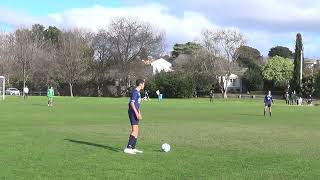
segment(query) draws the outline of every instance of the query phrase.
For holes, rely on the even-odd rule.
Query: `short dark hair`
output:
[[[145,81],[141,79],[137,79],[139,80],[136,80],[136,86],[140,86],[138,85],[145,83]]]

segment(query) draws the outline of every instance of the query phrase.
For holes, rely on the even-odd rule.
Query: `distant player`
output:
[[[307,103],[308,105],[312,105],[313,99],[312,100],[312,95],[309,95],[309,97]]]
[[[144,100],[146,100],[146,101],[150,100],[149,94],[147,89],[146,91],[145,89],[145,93]]]
[[[29,90],[29,89],[26,85],[23,90],[24,92],[24,100],[28,98]]]
[[[49,88],[47,92],[48,102],[48,107],[52,106],[50,107],[52,107],[53,105],[54,91],[53,87],[52,86],[51,88]]]
[[[139,79],[136,81],[136,85],[137,87],[132,91],[129,103],[128,116],[129,114],[130,123],[132,128],[127,147],[124,151],[124,153],[130,154],[143,153],[143,152],[137,149],[136,150],[136,145],[139,132],[139,121],[142,120],[142,117],[140,109],[141,97],[140,91],[144,89],[145,84],[144,80]]]
[[[158,101],[161,101],[160,96],[160,91],[158,90],[157,89],[156,93],[158,97]]]
[[[272,110],[273,98],[271,94],[271,90],[270,92],[269,90],[268,95],[266,95],[264,99],[265,107],[264,112],[264,116],[266,116],[266,112],[268,108],[269,110],[269,114],[271,118],[272,114]]]
[[[293,105],[297,104],[297,96],[296,91],[293,91],[292,96],[292,105]]]
[[[210,100],[210,102],[213,102],[214,93],[213,90],[210,90],[209,94]]]
[[[285,96],[286,104],[289,105],[290,105],[290,97],[289,92],[286,92]]]

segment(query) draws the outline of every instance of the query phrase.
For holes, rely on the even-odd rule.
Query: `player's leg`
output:
[[[265,105],[264,110],[264,117],[266,115],[267,107],[268,109],[267,105]]]
[[[127,147],[124,151],[124,153],[131,154],[137,154],[133,151],[133,147],[135,139],[135,138],[133,134],[134,134],[134,129],[132,125],[132,127],[131,134],[130,134],[128,142]]]
[[[133,132],[132,133],[135,138],[133,144],[132,149],[133,149],[135,153],[142,153],[144,152],[137,149],[136,148],[137,141],[139,134],[139,125],[133,125]]]
[[[134,113],[133,113],[129,111],[128,113],[131,125],[131,131],[128,142],[127,147],[124,151],[125,153],[130,154],[135,154],[138,153],[134,150],[136,145],[137,139],[139,132],[139,121]]]
[[[273,106],[269,105],[269,112],[270,118],[272,115],[272,107]]]
[[[139,132],[138,128],[139,129],[138,125],[132,125],[131,132],[129,137],[129,141],[127,147],[127,148],[134,149],[134,146],[136,142],[136,140],[138,136],[138,130]]]

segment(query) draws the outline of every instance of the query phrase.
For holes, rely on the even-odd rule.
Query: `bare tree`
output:
[[[88,51],[91,51],[90,50],[83,36],[83,33],[77,30],[72,31],[64,32],[61,36],[59,40],[59,44],[60,46],[58,54],[59,54],[59,62],[61,74],[66,81],[68,82],[70,91],[70,96],[73,97],[73,88],[74,84],[80,80],[84,76],[84,72],[85,72],[88,66]]]
[[[0,35],[0,74],[6,76],[6,79],[8,83],[12,72],[13,58],[14,60],[13,52],[12,52],[14,44],[13,45],[14,39],[14,37],[12,33],[1,32]]]
[[[228,30],[223,29],[219,30],[207,30],[202,33],[201,38],[201,43],[203,47],[202,51],[205,58],[206,63],[204,63],[204,70],[219,79],[219,85],[225,99],[227,96],[228,88],[228,84],[230,80],[230,75],[238,70],[239,70],[239,66],[236,61],[237,57],[236,50],[242,45],[244,45],[245,41],[242,34],[235,30]]]
[[[91,46],[94,52],[94,56],[93,60],[90,64],[90,73],[92,77],[92,78],[97,84],[97,92],[98,96],[101,96],[102,94],[101,90],[103,89],[104,80],[106,79],[108,74],[107,72],[110,67],[114,64],[112,53],[113,46],[111,41],[106,30],[102,29],[97,34],[96,33],[92,39],[92,43]]]
[[[57,60],[57,50],[53,44],[51,42],[47,41],[42,47],[42,49],[38,48],[36,53],[35,54],[35,58],[34,69],[35,69],[33,78],[33,82],[35,86],[40,87],[46,87],[48,88],[49,86],[54,84],[54,80],[58,78],[60,74],[58,73]]]
[[[32,74],[32,70],[34,57],[36,49],[35,45],[34,47],[34,42],[31,35],[31,31],[27,29],[19,29],[15,31],[14,52],[14,57],[16,65],[20,71],[18,72],[22,72],[23,86],[24,87],[26,87],[26,83],[29,79]],[[23,94],[24,96],[24,92],[23,90]]]
[[[107,34],[109,42],[110,42],[108,46],[112,55],[112,57],[117,63],[122,74],[122,78],[126,80],[126,86],[130,88],[131,77],[137,76],[132,69],[137,65],[135,63],[138,57],[144,49],[149,55],[160,54],[163,49],[164,37],[164,33],[158,33],[149,23],[141,22],[135,19],[131,18],[118,18],[112,21],[107,30]]]

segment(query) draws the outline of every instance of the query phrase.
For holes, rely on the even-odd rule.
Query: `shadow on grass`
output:
[[[97,144],[89,142],[82,141],[70,139],[64,139],[67,141],[74,143],[87,145],[97,147],[106,149],[111,151],[118,152],[122,151],[121,149],[105,145]]]
[[[252,114],[237,114],[236,115],[244,116],[248,116],[261,117],[265,115]]]
[[[43,107],[47,107],[49,105],[45,104],[30,104],[33,106]]]

